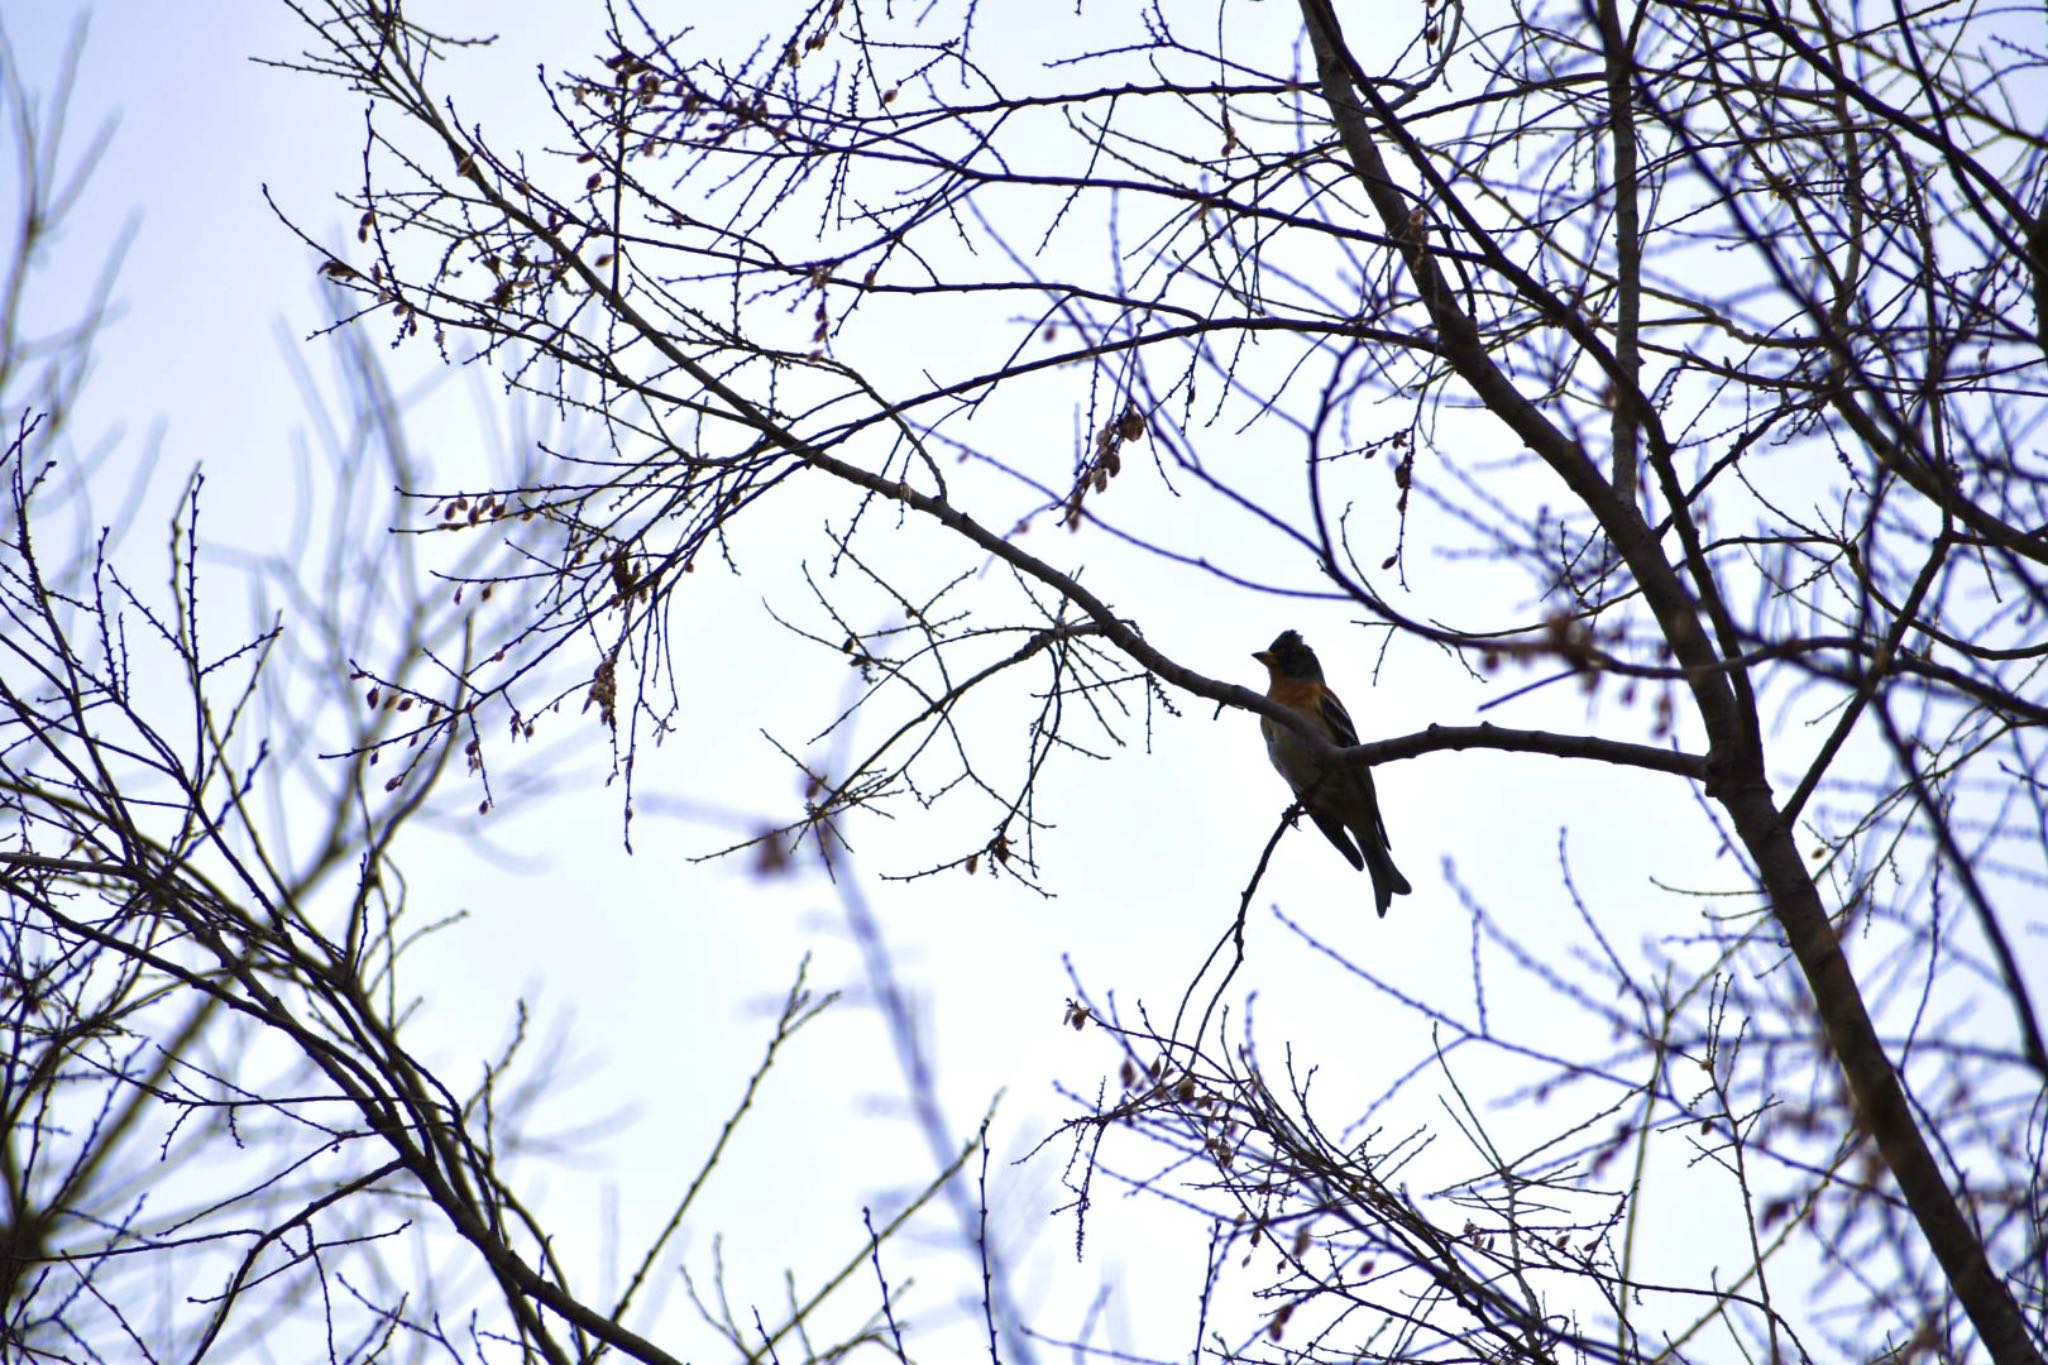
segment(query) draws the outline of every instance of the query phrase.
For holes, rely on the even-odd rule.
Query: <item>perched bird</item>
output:
[[[1385,916],[1394,896],[1410,893],[1413,888],[1391,859],[1387,834],[1370,772],[1365,765],[1345,766],[1324,774],[1315,751],[1296,731],[1262,716],[1260,723],[1270,760],[1323,833],[1351,864],[1370,873],[1378,915]],[[1307,718],[1334,747],[1345,748],[1359,744],[1356,729],[1340,700],[1325,684],[1319,660],[1296,631],[1287,630],[1266,649],[1251,655],[1265,666],[1270,676],[1266,696]]]

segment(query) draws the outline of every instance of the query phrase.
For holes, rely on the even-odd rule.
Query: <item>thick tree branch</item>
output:
[[[1817,889],[1769,792],[1751,694],[1720,673],[1696,611],[1632,505],[1622,503],[1579,446],[1551,422],[1501,371],[1477,326],[1462,310],[1427,246],[1426,214],[1408,202],[1388,173],[1358,100],[1374,98],[1348,56],[1328,0],[1300,0],[1337,133],[1369,198],[1394,238],[1454,369],[1483,403],[1557,473],[1599,521],[1639,584],[1674,654],[1683,664],[1711,746],[1708,792],[1729,811],[1814,996],[1817,1011],[1853,1095],[1857,1116],[1876,1142],[1952,1287],[1997,1361],[2040,1360],[2010,1289],[1989,1267],[1981,1239],[1965,1217],[1917,1123],[1897,1073],[1883,1048]],[[1724,640],[1732,630],[1717,599],[1710,603]]]

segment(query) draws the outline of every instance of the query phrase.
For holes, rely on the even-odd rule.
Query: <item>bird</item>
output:
[[[1353,867],[1369,872],[1378,915],[1385,917],[1394,896],[1409,894],[1414,889],[1392,861],[1388,836],[1369,768],[1359,763],[1324,772],[1314,748],[1291,728],[1262,715],[1260,723],[1269,759],[1317,826]],[[1265,649],[1252,654],[1268,671],[1267,697],[1305,717],[1334,747],[1347,748],[1359,744],[1355,726],[1338,696],[1326,685],[1318,658],[1296,630],[1285,630]]]

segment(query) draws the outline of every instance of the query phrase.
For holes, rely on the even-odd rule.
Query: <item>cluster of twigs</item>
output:
[[[9,243],[0,403],[17,416],[0,467],[0,1038],[0,1358],[11,1361],[266,1359],[678,1359],[643,1333],[700,1205],[786,1045],[837,998],[796,975],[768,1032],[766,1049],[712,1145],[638,1204],[668,1204],[666,1222],[631,1254],[621,1284],[598,1287],[588,1258],[565,1252],[533,1199],[533,1160],[605,1128],[535,1118],[561,1071],[520,1005],[503,1047],[454,1082],[419,1047],[413,950],[466,915],[416,900],[405,869],[422,827],[463,825],[449,778],[479,764],[466,674],[479,663],[478,601],[456,585],[504,580],[518,561],[481,538],[436,563],[386,534],[418,476],[402,406],[364,333],[339,338],[341,412],[317,411],[324,390],[304,372],[319,500],[282,558],[248,557],[202,517],[210,486],[195,474],[176,505],[168,565],[123,545],[124,524],[85,537],[93,472],[76,436],[101,304],[50,339],[26,335],[27,297],[92,159],[73,165],[60,139],[68,82],[38,100],[2,51],[0,88],[25,158],[23,234]],[[720,1268],[691,1283],[709,1336],[743,1357],[788,1360],[889,1344],[890,1279],[876,1297],[861,1276],[960,1175],[977,1144],[969,1140],[865,1229],[846,1228],[844,1266],[780,1308],[736,1306]],[[240,589],[254,589],[262,626],[244,627]],[[545,789],[537,774],[512,786],[526,800]]]
[[[1483,1170],[1425,1204],[1389,1181],[1421,1139],[1365,1140],[1314,1115],[1305,1079],[1265,1065],[1252,1032],[1162,1030],[1081,1004],[1117,1030],[1131,1072],[1078,1120],[1077,1187],[1124,1124],[1172,1153],[1138,1188],[1173,1201],[1193,1169],[1221,1266],[1255,1240],[1281,1257],[1255,1329],[1203,1308],[1198,1350],[1421,1358],[1459,1342],[1492,1359],[1637,1358],[1684,1352],[1695,1328],[1652,1339],[1637,1303],[1680,1300],[1773,1359],[1827,1349],[2039,1360],[2048,1256],[2039,1179],[2048,1061],[2016,921],[2048,875],[2040,642],[2048,532],[2040,433],[2048,405],[2048,142],[2021,113],[2039,30],[2021,14],[1700,4],[1523,6],[1498,21],[1446,2],[1373,29],[1324,0],[1080,15],[1031,61],[1049,28],[970,4],[903,11],[822,0],[737,57],[628,2],[588,59],[543,74],[556,149],[505,145],[437,82],[474,52],[387,0],[297,3],[311,38],[294,68],[348,85],[372,105],[355,241],[312,244],[357,322],[495,365],[510,387],[587,416],[602,437],[500,487],[418,491],[413,530],[475,536],[518,557],[469,572],[499,632],[427,685],[370,665],[356,684],[413,704],[409,725],[350,737],[359,766],[402,743],[419,766],[468,759],[569,701],[605,726],[631,802],[632,757],[681,707],[669,603],[707,566],[736,567],[757,523],[782,562],[803,559],[816,597],[790,625],[858,670],[864,741],[828,769],[782,740],[807,777],[804,809],[761,841],[835,846],[858,808],[967,802],[982,830],[910,871],[988,867],[1039,881],[1037,785],[1062,754],[1098,756],[1187,695],[1303,725],[1272,702],[1175,659],[1079,547],[1179,575],[1185,596],[1242,591],[1344,602],[1400,649],[1444,650],[1478,677],[1511,660],[1654,701],[1637,734],[1449,726],[1364,746],[1330,763],[1530,752],[1685,781],[1744,901],[1684,941],[1653,989],[1586,908],[1584,957],[1564,965],[1468,906],[1476,963],[1495,952],[1614,1033],[1611,1054],[1530,1049],[1532,1027],[1393,995],[1438,1030],[1425,1058],[1459,1094],[1465,1058],[1503,1049],[1533,1069],[1508,1095],[1577,1086],[1600,1115],[1512,1144],[1462,1099],[1451,1115]],[[374,1043],[390,1023],[343,981],[392,937],[372,859],[351,909],[315,938],[289,887],[208,816],[51,854],[58,871],[187,906],[161,971],[256,983],[294,963],[331,1026]],[[1644,1173],[1683,1142],[1741,1197],[1751,1262],[1739,1276],[1649,1285],[1635,1269]],[[87,708],[127,706],[118,641],[73,650],[21,534],[18,610],[40,630],[47,683],[21,722],[52,755],[76,755]],[[300,1052],[422,1187],[481,1167],[456,1099],[410,1084],[364,1093],[311,1033]],[[237,810],[229,705],[188,768],[134,759],[209,812]],[[75,758],[64,800],[114,830],[116,779]],[[186,600],[152,625],[199,685],[227,676],[185,629]],[[1772,1294],[1775,1266],[1800,1260],[1842,1328]],[[996,736],[959,722],[965,698],[1025,697],[1022,725]],[[543,1311],[600,1332],[492,1258],[534,1341]],[[102,590],[65,586],[90,619],[111,620]],[[476,1229],[507,1217],[476,1174]],[[30,878],[21,902],[63,911],[57,891]],[[1223,528],[1184,542],[1175,507]]]
[[[663,724],[664,599],[771,498],[824,508],[821,552],[877,589],[822,588],[810,637],[839,647],[879,686],[856,705],[888,740],[812,782],[799,832],[892,797],[980,793],[994,834],[931,865],[1008,864],[1036,822],[1030,794],[1047,755],[1121,728],[1117,708],[1181,692],[1298,723],[1263,699],[1170,658],[1041,525],[1087,528],[1210,589],[1328,596],[1485,671],[1513,658],[1655,698],[1645,737],[1448,728],[1362,747],[1342,762],[1488,748],[1631,766],[1697,783],[1708,839],[1732,849],[1766,913],[1710,928],[1713,960],[1687,997],[1714,1021],[1646,1008],[1627,1024],[1659,1068],[1628,1092],[1661,1106],[1684,1093],[1658,1077],[1675,1028],[1712,1077],[1730,1057],[1723,1121],[1748,1125],[1797,1076],[1814,1145],[1799,1163],[1850,1206],[1842,1227],[1889,1230],[1855,1272],[1894,1338],[2031,1360],[2040,1348],[2038,1195],[2031,1180],[2048,1056],[2009,918],[2043,877],[2040,634],[2048,520],[2039,455],[2048,280],[2043,138],[2013,111],[2039,36],[2015,16],[1703,5],[1523,7],[1499,23],[1439,2],[1364,45],[1328,0],[1187,12],[1164,4],[1063,29],[1072,46],[1019,62],[1038,35],[973,5],[898,13],[819,0],[769,42],[731,59],[627,3],[591,62],[544,75],[566,148],[557,156],[499,144],[432,84],[457,48],[382,0],[330,0],[302,68],[368,93],[374,117],[359,243],[322,250],[371,312],[499,356],[507,379],[602,420],[610,448],[494,498],[561,527],[565,553],[536,563],[531,645],[591,634],[607,719],[631,659],[636,713]],[[1014,779],[987,778],[1006,751],[952,724],[960,697],[1035,659],[1051,665]],[[1179,497],[1294,558],[1181,545],[1160,509]],[[1280,1120],[1254,1075],[1211,1059],[1201,1093],[1232,1094],[1277,1153]],[[976,561],[1001,565],[1019,596],[947,594]],[[1542,1355],[1563,1340],[1500,1307],[1521,1352]],[[1072,414],[1065,451],[1026,416],[1048,404]],[[852,625],[878,598],[906,624],[881,637]],[[923,528],[923,552],[892,555],[881,530]],[[508,701],[511,676],[476,673],[473,697]],[[1626,1269],[1593,1279],[1625,1321]],[[1789,1330],[1765,1302],[1754,1319],[1775,1352]],[[1419,567],[1417,538],[1456,565]],[[1875,945],[1852,971],[1844,936]],[[1608,991],[1638,990],[1617,959]]]

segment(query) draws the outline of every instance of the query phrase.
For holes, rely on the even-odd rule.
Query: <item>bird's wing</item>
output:
[[[1320,711],[1333,743],[1345,748],[1357,746],[1360,741],[1348,713],[1334,692],[1326,688],[1321,693]],[[1376,833],[1381,847],[1391,847],[1369,768],[1355,765],[1351,768],[1348,778],[1371,822],[1371,832]],[[1362,845],[1366,839],[1366,830],[1360,829],[1359,836]]]
[[[1356,871],[1366,867],[1366,858],[1359,848],[1354,845],[1346,827],[1341,820],[1328,814],[1311,809],[1309,813],[1313,821]]]
[[[1343,705],[1334,692],[1324,687],[1321,692],[1320,703],[1321,718],[1328,728],[1332,742],[1340,747],[1355,747],[1359,742],[1355,727]]]

